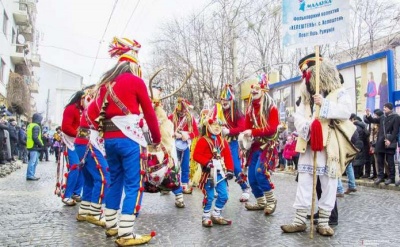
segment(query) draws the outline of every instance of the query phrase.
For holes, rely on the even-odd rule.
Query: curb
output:
[[[365,179],[356,179],[355,182],[357,186],[371,187],[372,188],[389,190],[400,191],[400,186],[397,186],[397,187],[393,184],[386,185],[383,183],[378,184],[380,185],[375,185],[373,181],[367,178]],[[297,174],[297,173],[285,171],[275,171],[275,173],[279,174],[283,174],[287,175],[296,176]],[[342,183],[347,184],[348,180],[347,177],[342,177]]]

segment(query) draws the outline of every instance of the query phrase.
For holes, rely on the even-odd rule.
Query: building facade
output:
[[[37,78],[34,71],[34,67],[40,67],[40,56],[37,51],[39,34],[36,30],[36,20],[37,10],[36,8],[37,0],[0,0],[0,100],[0,105],[6,105],[8,109],[12,111],[14,115],[23,120],[29,120],[31,113],[35,111],[35,103],[31,95],[38,92],[38,85]]]
[[[40,90],[35,96],[37,112],[41,112],[44,117],[45,121],[44,125],[52,129],[54,129],[61,124],[63,111],[65,106],[69,101],[72,95],[83,87],[83,77],[79,75],[42,61],[40,69],[37,70],[38,79],[40,84]]]

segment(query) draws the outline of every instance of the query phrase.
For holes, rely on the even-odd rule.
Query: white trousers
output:
[[[308,173],[299,173],[298,179],[298,183],[296,197],[293,207],[296,209],[310,209],[312,204],[313,180],[313,175]],[[317,178],[318,180],[318,176],[321,184],[322,193],[319,201],[317,201],[318,207],[322,209],[327,211],[331,211],[334,207],[336,199],[336,196],[338,179],[331,178],[326,175],[318,175]],[[318,200],[317,197],[314,199]]]

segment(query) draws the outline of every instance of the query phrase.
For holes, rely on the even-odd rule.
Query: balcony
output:
[[[41,58],[39,54],[32,54],[31,57],[31,62],[32,66],[39,67],[40,67]]]
[[[30,51],[27,49],[29,49],[27,45],[15,44],[13,44],[12,47],[11,57],[11,61],[16,65],[21,64],[25,64],[25,58],[26,54]]]
[[[16,24],[19,25],[28,25],[30,21],[29,16],[28,9],[28,5],[25,3],[18,2],[17,5],[16,9],[13,13],[13,16]]]

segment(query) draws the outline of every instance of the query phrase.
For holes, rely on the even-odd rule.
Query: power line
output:
[[[135,12],[138,6],[141,1],[142,0],[139,0],[135,6],[132,12],[131,13],[131,14],[121,34],[121,36],[125,33],[126,29],[130,22],[132,17],[133,17],[133,15]]]
[[[96,55],[95,60],[92,67],[89,77],[91,77],[92,74],[96,64],[101,46],[101,44],[104,38],[106,33],[111,20],[113,14],[115,9],[118,2],[118,0],[116,0],[114,4],[113,8],[110,15],[105,29],[100,42],[99,43],[98,49]]]
[[[52,48],[62,50],[67,51],[79,56],[93,59],[97,59],[95,58],[97,57],[90,56],[83,54],[77,52],[70,49],[56,46],[50,45],[45,45],[39,44],[39,46],[44,47]],[[107,58],[109,57],[105,58],[97,58],[98,59],[104,60],[105,59],[110,59],[111,61],[111,58]]]

